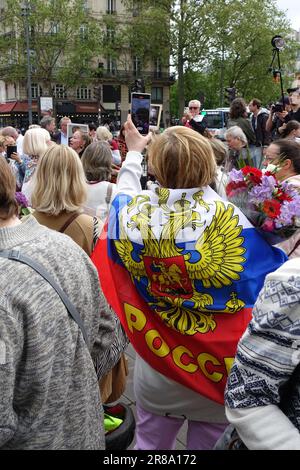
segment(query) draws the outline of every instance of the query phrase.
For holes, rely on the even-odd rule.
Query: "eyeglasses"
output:
[[[272,157],[265,155],[264,158],[265,161],[270,162],[274,162],[274,163],[276,162],[277,164],[279,157],[280,156],[276,157]]]
[[[189,108],[190,110],[194,109],[195,110],[199,109],[199,107],[195,107],[191,106]]]

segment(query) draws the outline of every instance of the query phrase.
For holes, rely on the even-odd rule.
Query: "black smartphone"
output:
[[[11,158],[11,156],[13,153],[17,153],[17,146],[15,145],[8,145],[6,149],[6,158]]]
[[[149,131],[150,112],[151,102],[151,95],[147,93],[131,93],[131,114],[132,120],[136,127],[139,132],[143,135],[147,135]]]

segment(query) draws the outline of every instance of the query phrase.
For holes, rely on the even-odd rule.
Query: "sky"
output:
[[[300,1],[298,0],[276,0],[279,9],[286,11],[286,15],[291,22],[292,27],[299,32],[300,28]]]

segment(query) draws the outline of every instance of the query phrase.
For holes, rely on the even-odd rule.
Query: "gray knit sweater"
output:
[[[102,423],[102,410],[97,379],[92,359],[79,328],[52,287],[41,276],[28,266],[15,261],[0,258],[0,449],[104,449],[104,437]],[[18,226],[0,229],[0,249],[20,248],[23,253],[35,259],[48,270],[76,307],[83,321],[90,343],[93,347],[93,357],[105,355],[107,370],[113,365],[107,352],[111,347],[115,334],[115,321],[100,289],[96,270],[83,250],[68,237],[38,224],[31,216],[27,221]]]

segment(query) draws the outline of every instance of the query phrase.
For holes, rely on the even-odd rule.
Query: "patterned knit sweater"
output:
[[[90,353],[77,324],[70,316],[56,292],[41,276],[28,266],[15,261],[0,258],[0,388],[1,392],[0,409],[0,449],[103,449],[105,444],[102,423],[102,410],[96,373]],[[82,249],[75,244],[70,238],[39,225],[34,218],[30,218],[20,225],[0,229],[0,249],[18,248],[25,254],[36,260],[48,270],[76,307],[83,321],[88,337],[93,357],[105,355],[105,374],[113,365],[108,354],[115,336],[115,322],[100,289],[96,270]]]
[[[253,310],[253,318],[239,343],[235,362],[230,373],[225,394],[225,401],[227,408],[227,417],[236,427],[245,444],[251,449],[300,449],[300,385],[299,380],[289,401],[285,400],[283,413],[279,407],[284,391],[295,371],[300,362],[300,258],[295,258],[287,262],[276,271],[268,275],[263,288]]]

